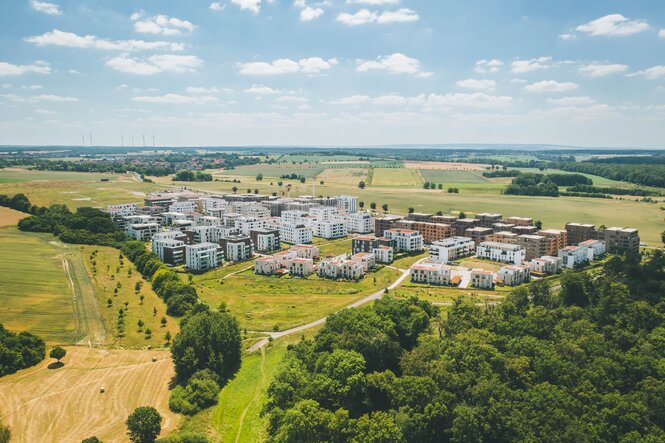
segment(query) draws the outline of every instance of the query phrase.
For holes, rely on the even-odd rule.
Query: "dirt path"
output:
[[[265,384],[265,349],[261,347],[261,382],[257,385],[256,390],[256,394],[252,399],[247,405],[243,411],[240,417],[238,425],[238,431],[235,439],[235,443],[239,443],[241,435],[245,418],[251,406],[260,398],[261,392]]]

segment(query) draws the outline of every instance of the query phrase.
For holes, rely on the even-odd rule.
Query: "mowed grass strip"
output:
[[[374,168],[373,171],[371,186],[400,187],[422,187],[423,179],[417,170],[402,168]]]
[[[19,331],[26,330],[36,334],[49,343],[74,343],[80,338],[75,321],[75,310],[73,296],[63,264],[62,250],[58,248],[56,238],[48,234],[26,233],[11,229],[2,229],[0,233],[0,305],[0,323],[10,330]]]

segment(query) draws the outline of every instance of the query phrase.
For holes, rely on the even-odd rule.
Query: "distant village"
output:
[[[308,277],[313,274],[323,278],[357,281],[378,265],[389,265],[398,257],[429,253],[410,267],[410,278],[413,283],[469,288],[492,289],[498,284],[512,286],[569,269],[582,267],[608,253],[638,252],[640,244],[638,229],[624,227],[608,227],[572,222],[567,223],[563,229],[543,229],[536,226],[532,218],[480,212],[472,218],[412,212],[405,216],[366,212],[356,196],[278,198],[274,196],[251,194],[205,194],[184,190],[151,193],[145,197],[143,206],[132,203],[109,205],[106,210],[128,235],[138,240],[151,242],[152,251],[168,266],[185,266],[190,272],[205,272],[228,262],[238,262],[254,259],[254,272],[259,275]],[[336,256],[322,256],[318,247],[312,244],[314,237],[330,240],[345,238],[354,234],[349,252]],[[499,271],[458,265],[466,256],[501,264]]]

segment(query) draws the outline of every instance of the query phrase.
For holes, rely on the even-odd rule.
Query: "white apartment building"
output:
[[[588,261],[592,261],[605,254],[605,242],[601,240],[595,240],[591,239],[579,243],[578,246],[584,250]]]
[[[447,263],[472,254],[476,248],[475,243],[471,238],[455,236],[441,240],[432,242],[429,249],[429,260]]]
[[[447,265],[440,261],[424,261],[410,267],[410,278],[413,283],[422,283],[436,285],[449,285],[451,281],[451,268]]]
[[[109,213],[113,217],[129,216],[135,214],[137,209],[137,205],[133,203],[127,203],[123,204],[108,205],[105,212]]]
[[[220,245],[215,243],[202,243],[198,244],[185,246],[186,263],[186,267],[191,270],[200,272],[209,270],[219,266],[222,261],[222,251]]]
[[[563,266],[567,268],[572,269],[576,266],[580,265],[588,261],[587,249],[582,247],[576,246],[568,246],[563,248],[558,251],[558,257],[563,260]]]
[[[194,226],[187,231],[191,232],[193,236],[193,243],[218,243],[220,238],[220,229],[216,226]]]
[[[183,241],[169,238],[155,238],[158,236],[153,236],[151,243],[153,253],[157,254],[161,261],[164,263],[172,266],[182,264],[185,262],[185,250],[186,246]]]
[[[297,210],[288,210],[286,211],[282,211],[281,216],[281,220],[283,224],[287,223],[308,224],[309,220],[309,216],[308,212]]]
[[[321,220],[317,219],[312,222],[312,230],[314,236],[330,239],[341,238],[347,236],[347,225],[345,221],[336,217],[335,219]]]
[[[308,227],[301,223],[283,223],[280,228],[280,233],[281,241],[285,243],[291,244],[295,244],[312,243],[312,230]]]
[[[169,205],[168,210],[170,212],[174,212],[189,213],[196,212],[198,208],[198,204],[197,200],[183,200],[181,201],[177,201]]]
[[[423,250],[423,236],[418,231],[405,229],[392,229],[384,231],[384,237],[395,241],[395,250],[399,252],[417,252]]]
[[[508,286],[513,286],[521,284],[529,280],[530,276],[530,267],[527,265],[514,265],[512,266],[505,266],[500,269],[497,275],[497,280],[502,282]]]
[[[341,195],[336,197],[337,204],[337,208],[340,210],[345,211],[349,213],[354,213],[358,211],[358,197],[354,196],[349,196]]]
[[[207,215],[201,215],[197,217],[195,217],[195,221],[198,227],[199,226],[221,226],[223,223],[221,218],[219,217]]]
[[[476,248],[476,256],[480,258],[509,263],[521,265],[525,258],[525,251],[520,245],[488,241],[480,243]]]
[[[393,262],[394,258],[394,252],[392,247],[386,246],[378,246],[377,248],[373,248],[372,251],[373,255],[375,256],[376,262],[381,263],[388,264]]]
[[[159,223],[138,223],[136,224],[131,224],[126,227],[126,231],[127,235],[137,240],[143,241],[151,239],[153,235],[157,234],[160,229]]]
[[[362,264],[364,273],[375,267],[376,261],[374,254],[370,253],[361,253],[363,252],[354,254],[350,257],[350,261],[354,261]]]
[[[289,261],[288,269],[290,274],[295,276],[306,277],[310,275],[313,271],[314,267],[313,260],[304,258],[294,258]]]
[[[254,270],[255,274],[266,275],[271,275],[275,273],[280,267],[279,260],[273,257],[261,257],[256,259],[254,263]]]
[[[348,215],[348,231],[351,232],[363,234],[370,233],[374,231],[374,218],[369,214],[365,212],[354,212]]]
[[[204,212],[210,215],[212,211],[217,213],[221,211],[221,213],[226,212],[229,205],[227,201],[219,197],[205,197],[201,199],[202,203],[202,207]]]
[[[338,211],[335,207],[329,206],[316,206],[308,209],[308,216],[315,218],[319,220],[330,220],[334,215],[338,213]]]
[[[295,258],[299,258],[297,253],[293,249],[288,251],[281,251],[273,254],[272,258],[276,259],[278,263],[278,267],[284,269],[288,268],[291,260]],[[299,257],[302,258],[312,258],[310,257]]]
[[[264,228],[266,223],[264,219],[262,219],[255,217],[243,216],[235,220],[235,227],[239,230],[241,234],[245,235],[249,235],[251,230],[256,229]]]
[[[291,247],[290,251],[295,253],[298,258],[302,258],[315,259],[319,257],[320,253],[318,246],[302,244],[298,244]]]
[[[365,273],[363,264],[358,261],[347,260],[345,255],[321,260],[318,266],[317,273],[319,277],[335,279],[341,279],[356,280],[362,277]]]
[[[477,288],[484,289],[494,289],[494,273],[480,269],[472,269],[471,276],[470,285]]]
[[[529,265],[531,272],[535,272],[541,274],[555,274],[561,271],[563,264],[563,259],[558,257],[548,256],[543,256],[539,258],[535,258],[530,261]]]

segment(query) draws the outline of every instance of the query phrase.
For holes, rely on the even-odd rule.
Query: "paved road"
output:
[[[276,339],[281,337],[299,332],[321,325],[326,321],[326,316],[312,322],[286,330],[277,332],[265,332],[268,336],[248,348],[248,352],[252,353],[264,347],[269,342],[269,338]],[[384,295],[386,287],[380,290],[357,301],[348,305],[344,309],[355,308],[380,298]],[[405,280],[409,275],[409,270],[397,269],[402,273],[387,289],[391,290],[395,288]]]

